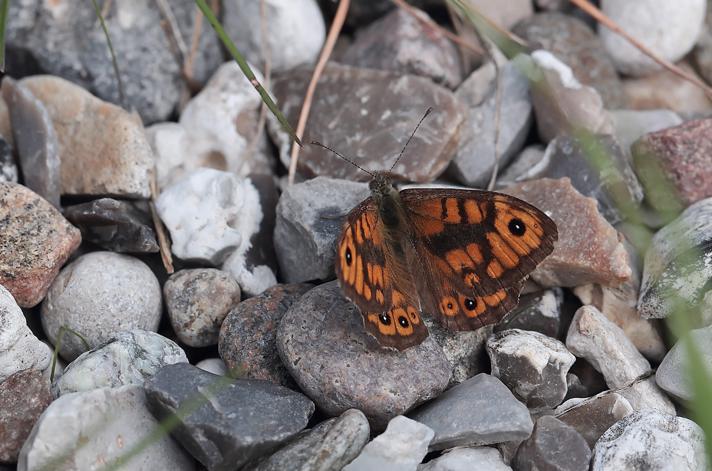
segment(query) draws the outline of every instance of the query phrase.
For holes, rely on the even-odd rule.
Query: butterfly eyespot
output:
[[[401,326],[401,327],[406,328],[409,326],[409,322],[404,316],[400,316],[398,319],[398,321]]]
[[[349,247],[347,247],[345,253],[345,259],[347,266],[351,266],[353,260],[352,255],[351,248]]]
[[[476,307],[476,302],[472,299],[468,299],[465,299],[464,304],[466,309],[471,311],[475,309]]]
[[[391,324],[391,320],[390,316],[384,313],[382,313],[379,317],[380,322],[385,325],[387,326]]]
[[[453,309],[453,304],[452,302],[448,302],[450,303],[446,303],[448,304],[446,305],[448,309]]]
[[[523,221],[517,218],[514,218],[509,221],[508,228],[511,233],[516,236],[523,236],[526,231],[526,227]]]

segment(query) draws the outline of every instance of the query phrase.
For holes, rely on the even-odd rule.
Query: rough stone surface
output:
[[[110,252],[93,252],[81,256],[65,267],[54,281],[42,305],[41,315],[43,330],[53,344],[58,340],[61,327],[65,326],[80,334],[88,342],[88,347],[76,336],[68,333],[64,334],[59,352],[66,360],[73,360],[86,350],[100,346],[123,330],[140,329],[154,331],[158,328],[162,310],[161,290],[158,281],[147,265],[135,258]]]
[[[79,230],[67,222],[55,208],[41,197],[20,184],[0,182],[0,283],[11,292],[21,307],[32,307],[38,304],[45,296],[50,285],[64,263],[80,244],[81,238]]]
[[[648,110],[640,110],[619,109],[609,111],[611,117],[613,121],[615,135],[621,147],[624,151],[628,151],[634,142],[646,134],[666,129],[681,124],[683,121],[677,113],[666,109]]]
[[[521,296],[519,303],[505,319],[494,327],[494,331],[499,332],[510,329],[519,329],[538,332],[552,338],[559,338],[562,328],[561,311],[564,298],[563,292],[560,287]]]
[[[228,274],[220,270],[208,269],[191,269],[181,270],[172,275],[164,285],[163,290],[166,306],[171,324],[181,342],[193,347],[204,347],[217,344],[220,328],[229,311],[240,302],[240,288],[236,281]]]
[[[655,377],[657,384],[668,393],[679,399],[687,401],[691,400],[693,396],[691,386],[686,372],[688,367],[685,345],[679,340],[667,354],[658,368]],[[700,354],[702,360],[708,371],[712,368],[712,325],[701,329],[696,329],[691,331],[687,341],[692,341]]]
[[[551,416],[543,416],[536,421],[532,434],[519,448],[513,462],[514,467],[519,471],[555,470],[568,471],[587,470],[591,457],[591,450],[585,439],[575,429],[561,421]]]
[[[439,346],[430,337],[418,346],[402,351],[381,348],[374,338],[366,333],[361,315],[356,307],[344,297],[335,281],[313,288],[288,310],[280,323],[277,333],[278,351],[285,366],[302,390],[328,415],[335,416],[350,408],[359,408],[368,418],[373,428],[382,430],[390,419],[409,410],[416,405],[438,396],[448,384],[451,367]]]
[[[526,439],[531,433],[533,424],[527,408],[519,402],[498,378],[482,373],[448,390],[436,399],[413,412],[410,416],[415,420],[427,425],[435,431],[435,436],[430,446],[430,450],[440,450],[458,446],[484,445],[509,441]]]
[[[149,408],[160,421],[174,415],[182,407],[190,407],[191,401],[200,401],[194,413],[183,418],[171,434],[197,459],[210,470],[230,470],[238,468],[253,459],[274,450],[305,427],[314,411],[314,404],[301,394],[268,382],[252,380],[234,380],[212,374],[188,364],[173,364],[161,369],[144,384]]]
[[[555,417],[578,431],[592,449],[599,437],[615,423],[633,412],[633,408],[626,398],[616,392],[606,391],[595,396],[584,399],[571,399],[555,409]]]
[[[117,388],[103,388],[62,396],[51,404],[36,423],[20,452],[17,470],[24,471],[51,469],[61,471],[96,469],[97,464],[111,463],[126,455],[127,451],[145,444],[128,463],[132,470],[141,471],[171,470],[182,471],[191,471],[195,469],[194,461],[167,433],[156,437],[152,436],[159,425],[147,409],[145,396],[141,386],[131,385]]]
[[[497,449],[489,447],[472,447],[468,448],[455,448],[446,452],[441,456],[425,464],[418,467],[418,471],[468,471],[472,470],[474,464],[479,469],[490,471],[510,471],[513,469],[505,463],[500,452]]]

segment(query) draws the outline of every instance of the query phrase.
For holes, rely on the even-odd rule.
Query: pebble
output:
[[[403,75],[410,74],[429,78],[438,83],[452,89],[462,82],[464,73],[458,48],[441,32],[424,24],[425,21],[432,21],[429,15],[423,11],[414,8],[413,12],[417,17],[401,8],[397,8],[369,25],[357,31],[354,41],[339,58],[339,62],[358,67],[391,71]]]
[[[192,347],[204,347],[217,344],[221,325],[230,310],[240,302],[240,285],[227,273],[216,269],[206,268],[204,269],[187,269],[176,272],[165,283],[163,289],[164,297],[169,318],[173,329],[181,342]]]
[[[596,370],[601,372],[610,388],[619,388],[627,386],[651,371],[650,363],[642,356],[620,328],[605,317],[595,307],[588,305],[578,309],[571,323],[566,339],[566,346],[573,354],[584,358],[592,364]]]
[[[555,418],[575,429],[585,440],[591,449],[597,441],[612,425],[633,412],[633,408],[626,398],[617,392],[606,391],[589,398],[583,399],[572,399],[562,404],[555,409]]]
[[[458,148],[449,170],[456,180],[467,186],[486,187],[495,165],[505,166],[523,146],[532,122],[532,106],[529,94],[529,82],[513,61],[499,66],[500,82],[499,124],[498,143],[495,147],[497,103],[497,80],[494,66],[489,63],[473,72],[458,88],[455,95],[460,102],[466,106],[467,110],[461,130],[461,135]]]
[[[357,164],[369,171],[389,170],[428,108],[433,106],[433,111],[422,123],[403,156],[392,170],[396,174],[411,182],[430,182],[442,173],[453,158],[465,112],[457,97],[449,90],[432,82],[428,78],[328,63],[318,83],[311,108],[308,133],[304,137],[303,142],[310,142],[315,139],[347,156]],[[308,144],[301,150],[297,170],[304,177],[324,176],[363,181],[370,179],[369,175],[323,148]],[[306,88],[312,74],[311,68],[300,68],[275,79],[272,90],[289,122],[296,122]],[[279,148],[281,161],[288,168],[290,160],[291,141],[270,114],[268,121],[270,135]],[[333,108],[338,102],[338,114]]]
[[[17,471],[53,469],[59,461],[69,463],[64,469],[95,469],[100,465],[110,465],[135,453],[129,462],[131,470],[140,471],[165,470],[195,471],[194,461],[167,433],[155,434],[160,426],[147,409],[146,399],[142,386],[129,385],[116,388],[102,388],[63,396],[51,403],[35,424],[29,437],[21,449],[18,462]]]
[[[195,364],[196,367],[213,374],[220,376],[228,376],[229,372],[227,367],[221,358],[207,358]]]
[[[340,470],[357,457],[368,441],[370,429],[368,421],[361,411],[354,409],[349,409],[338,417],[327,420],[309,430],[304,432],[294,440],[260,463],[253,471],[280,471],[288,469],[296,471],[321,471]]]
[[[652,409],[665,414],[676,415],[676,410],[675,406],[672,402],[657,384],[653,375],[639,380],[626,387],[616,390],[619,394],[627,399],[631,406],[636,411]]]
[[[307,284],[279,284],[258,295],[242,302],[230,310],[220,327],[218,347],[220,355],[228,369],[235,377],[266,380],[289,387],[294,386],[294,382],[279,357],[276,342],[277,328],[287,310],[305,293],[313,287]]]
[[[81,10],[86,6],[81,0],[71,0],[60,4],[31,2],[14,5],[9,15],[18,20],[8,27],[8,51],[27,52],[42,71],[63,77],[95,93],[104,100],[120,104],[120,97],[105,35],[93,9]],[[185,81],[182,64],[187,58],[181,57],[175,46],[175,36],[167,30],[174,27],[151,1],[141,0],[134,2],[119,2],[101,11],[119,64],[127,109],[136,108],[144,121],[149,122],[166,119],[177,105]],[[194,2],[187,0],[177,0],[170,3],[170,12],[178,29],[177,34],[190,46],[195,34],[197,41],[191,55],[190,80],[202,84],[223,58],[219,40],[205,19],[197,15]],[[86,123],[76,129],[86,128]],[[71,110],[79,109],[68,105]]]
[[[534,293],[522,295],[517,306],[506,316],[504,320],[495,326],[494,331],[499,332],[510,329],[519,329],[538,332],[552,338],[556,338],[560,336],[562,328],[561,312],[564,299],[564,293],[559,287]]]
[[[525,439],[531,435],[533,423],[526,406],[517,400],[507,387],[496,377],[482,373],[448,390],[434,400],[411,413],[410,417],[432,428],[435,432],[435,437],[430,445],[430,451],[441,450],[458,446],[472,446],[485,445]]]
[[[613,122],[615,136],[621,147],[625,152],[629,152],[630,148],[635,141],[646,134],[662,130],[679,125],[683,122],[678,114],[667,109],[643,110],[618,109],[609,111],[611,117]]]
[[[94,243],[107,250],[123,253],[157,253],[159,249],[150,215],[138,203],[108,198],[102,198],[89,202],[64,207],[63,215],[81,230],[83,240]]]
[[[603,46],[601,41],[590,27],[583,21],[573,16],[559,12],[543,12],[529,16],[518,23],[512,32],[526,40],[531,48],[548,50],[570,67],[574,75],[583,85],[587,85],[596,89],[600,95],[606,108],[620,108],[624,106],[625,102],[621,81],[611,60]]]
[[[160,217],[170,232],[172,241],[172,252],[181,259],[206,262],[215,265],[222,263],[232,252],[239,251],[244,252],[248,247],[251,236],[258,231],[263,214],[259,199],[259,192],[250,181],[230,173],[201,167],[162,191],[156,202],[156,207]]]
[[[676,209],[680,202],[685,207],[702,199],[712,197],[712,118],[689,121],[680,125],[644,135],[633,144],[632,151],[635,168],[645,188],[648,200],[653,207],[663,211]],[[668,186],[663,186],[661,179],[664,179]],[[677,198],[671,197],[671,190]]]
[[[0,383],[0,462],[16,462],[21,448],[30,433],[31,429],[42,413],[53,400],[50,392],[48,375],[35,369],[31,368],[14,373]]]
[[[708,4],[705,20],[705,25],[702,29],[702,31],[695,48],[693,52],[693,56],[696,67],[699,72],[709,85],[712,81],[712,9]]]
[[[408,471],[415,470],[418,464],[421,463],[428,451],[428,447],[435,434],[433,430],[427,426],[403,416],[396,416],[389,421],[386,430],[368,443],[354,460],[343,468],[343,471],[369,471],[381,469],[386,469],[396,471]]]
[[[39,100],[23,85],[8,77],[2,81],[2,94],[8,107],[12,125],[13,138],[19,159],[24,184],[52,204],[55,208],[60,208],[60,194],[61,190],[59,142],[49,113],[43,103]]]
[[[133,384],[141,386],[147,378],[152,376],[165,365],[188,361],[184,352],[177,344],[157,333],[141,330],[120,331],[105,344],[82,354],[66,367],[63,374],[53,385],[53,393],[55,397],[71,393],[106,387],[117,387]]]
[[[707,469],[704,446],[704,433],[698,425],[687,419],[652,411],[644,411],[631,414],[613,425],[599,440],[593,450],[593,457],[590,471],[623,471],[633,469],[645,469],[685,471],[694,471]]]
[[[80,195],[111,196],[131,198],[147,198],[151,195],[149,185],[150,177],[154,164],[154,157],[141,123],[137,116],[109,103],[102,101],[80,87],[58,77],[42,75],[25,78],[19,82],[44,104],[51,118],[59,143],[61,189],[62,195]]]
[[[234,41],[236,46],[246,59],[258,69],[263,71],[267,56],[273,72],[282,72],[291,70],[300,65],[309,65],[316,61],[325,39],[326,29],[323,17],[316,0],[266,0],[264,8],[264,42],[261,15],[260,4],[251,0],[235,0],[224,4],[223,21],[225,30]]]
[[[560,341],[537,332],[514,329],[501,331],[487,341],[487,349],[492,365],[492,375],[498,378],[521,400],[531,408],[552,408],[560,404],[567,394],[567,374],[576,359]]]
[[[688,368],[686,348],[682,341],[678,341],[667,354],[658,368],[655,377],[657,385],[672,396],[683,401],[689,401],[693,399],[693,392],[686,373]],[[703,363],[709,372],[712,365],[712,326],[699,329],[691,330],[686,341],[692,341],[701,357]]]
[[[9,140],[0,133],[0,182],[5,182],[18,183],[18,169],[14,159],[13,150]]]
[[[477,463],[477,469],[489,471],[510,471],[513,469],[505,463],[500,452],[497,449],[489,447],[472,447],[468,448],[455,448],[444,453],[439,457],[430,461],[427,463],[418,467],[418,471],[469,471],[473,469],[473,464]]]
[[[209,469],[237,469],[252,460],[274,450],[294,436],[305,427],[314,411],[314,404],[301,394],[268,382],[253,380],[235,380],[209,373],[188,364],[180,363],[163,367],[144,384],[149,408],[159,420],[165,420],[187,407],[196,407],[191,415],[182,416],[179,424],[172,432],[173,436],[199,461]]]
[[[54,281],[42,305],[41,319],[44,332],[54,345],[58,341],[60,328],[64,326],[80,334],[88,344],[88,348],[79,338],[68,332],[64,333],[59,351],[64,359],[71,361],[87,350],[104,344],[122,330],[140,329],[152,331],[157,330],[162,310],[161,290],[157,279],[148,266],[136,258],[111,252],[93,252],[81,256],[65,267]]]
[[[482,15],[492,22],[502,27],[507,30],[511,30],[516,24],[523,20],[532,16],[534,12],[533,4],[532,0],[512,0],[501,3],[493,2],[489,0],[468,0],[467,4],[478,11]]]
[[[534,178],[537,174],[537,170],[544,161],[545,153],[544,147],[538,144],[534,144],[524,148],[521,152],[519,152],[497,177],[496,186],[498,188],[506,187],[518,182]]]
[[[533,471],[542,470],[573,471],[588,470],[591,457],[591,450],[585,439],[575,429],[561,421],[551,416],[543,416],[536,420],[532,434],[519,448],[514,458],[513,465],[518,471]]]
[[[289,283],[296,283],[319,279],[328,279],[333,277],[337,242],[346,214],[370,195],[367,184],[322,177],[312,179],[286,187],[281,196],[276,210],[277,214],[274,238],[275,247],[282,277]]]
[[[0,233],[0,284],[7,288],[20,306],[28,308],[37,305],[45,296],[50,285],[64,263],[80,244],[81,238],[79,230],[70,224],[52,205],[35,193],[20,184],[0,182],[0,219],[2,226]]]
[[[301,388],[327,415],[335,416],[350,408],[358,408],[365,414],[374,430],[383,429],[391,418],[404,413],[416,405],[438,396],[449,383],[451,366],[442,351],[432,338],[428,338],[418,346],[401,351],[381,348],[373,337],[366,333],[361,315],[356,307],[344,297],[335,281],[316,286],[294,303],[284,316],[277,329],[277,345],[280,357],[290,374]]]
[[[572,185],[568,178],[554,179],[544,178],[518,184],[501,191],[520,198],[539,208],[552,218],[557,225],[558,237],[553,253],[544,260],[531,275],[531,279],[545,287],[574,286],[590,283],[597,283],[605,285],[618,285],[633,276],[625,247],[619,239],[618,232],[601,215],[594,199],[581,195]]]
[[[674,63],[687,54],[693,47],[701,31],[704,21],[706,0],[683,0],[674,4],[663,0],[643,0],[633,3],[623,0],[602,0],[601,5],[602,12],[619,27],[663,59]],[[601,25],[598,30],[603,45],[619,71],[627,75],[638,76],[646,75],[662,67],[621,36]]]

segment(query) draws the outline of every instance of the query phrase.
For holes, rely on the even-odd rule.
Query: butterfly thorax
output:
[[[401,202],[399,192],[394,185],[391,175],[385,172],[378,172],[368,185],[371,192],[371,196],[378,210],[379,218],[383,223],[385,230],[389,232],[392,237],[401,234],[405,229],[405,216],[403,213],[403,206]]]

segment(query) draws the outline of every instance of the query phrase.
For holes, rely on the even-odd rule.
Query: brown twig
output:
[[[151,199],[149,203],[154,228],[158,239],[160,256],[165,269],[168,274],[174,274],[174,269],[169,238],[167,237],[166,230],[158,214],[155,204],[158,194],[156,175],[156,168],[154,167],[150,180]]]
[[[702,89],[708,98],[712,99],[712,88],[707,85],[699,79],[666,60],[661,57],[625,31],[611,19],[595,6],[591,4],[588,0],[569,0],[600,23],[615,33],[621,36],[643,53],[661,66],[678,76],[692,83]]]
[[[193,80],[193,67],[196,55],[199,47],[201,35],[202,35],[203,15],[199,8],[196,5],[193,25],[194,25],[191,37],[190,47],[187,55],[184,60],[183,67],[183,75],[189,83]]]
[[[339,4],[330,28],[324,45],[321,52],[306,91],[297,126],[296,133],[297,137],[301,140],[307,121],[317,83],[333,50],[335,44],[346,18],[350,2],[350,0],[340,0]],[[288,182],[290,185],[294,183],[299,153],[299,146],[294,142],[291,149],[290,162],[288,177]]]

